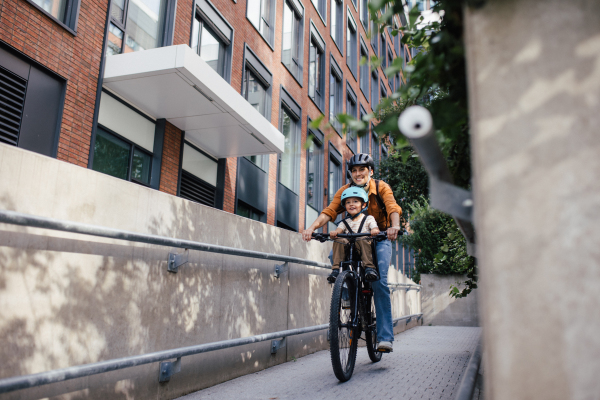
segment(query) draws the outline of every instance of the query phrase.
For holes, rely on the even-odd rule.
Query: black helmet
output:
[[[350,159],[347,163],[347,167],[348,171],[351,171],[352,167],[357,166],[365,166],[370,167],[373,171],[374,169],[374,162],[372,157],[368,154],[363,153],[359,153],[350,158]]]

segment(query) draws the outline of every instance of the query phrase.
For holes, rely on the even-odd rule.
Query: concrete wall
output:
[[[479,326],[477,301],[478,293],[477,289],[473,290],[467,297],[458,299],[449,296],[450,286],[458,283],[462,283],[467,279],[465,275],[449,275],[421,274],[422,294],[422,308],[424,321],[424,325],[460,326]],[[465,285],[457,285],[461,291]]]
[[[480,272],[481,313],[484,330],[486,399],[599,399],[600,392],[600,190],[600,2],[585,0],[487,0],[481,8],[466,10],[466,31],[474,169],[474,198]]]
[[[0,378],[4,378],[173,348],[326,323],[329,311],[330,287],[325,280],[328,270],[294,264],[277,280],[273,274],[276,262],[190,251],[188,263],[175,274],[167,272],[167,253],[183,250],[0,224],[0,360]],[[67,163],[8,146],[0,144],[0,208],[42,216],[100,225],[114,228],[325,261],[330,247],[316,242],[304,243],[298,234],[207,207]],[[329,347],[326,331],[288,338],[288,346],[273,357],[270,353],[270,342],[266,342],[183,358],[181,371],[166,384],[158,384],[158,363],[6,394],[1,399],[36,399],[41,398],[84,399],[169,399]],[[397,291],[393,299],[395,317],[418,312],[421,306],[417,292]],[[405,282],[392,271],[390,281]]]

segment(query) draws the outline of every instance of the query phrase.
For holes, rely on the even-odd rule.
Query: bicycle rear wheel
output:
[[[355,364],[357,352],[357,344],[359,336],[358,328],[353,328],[350,326],[357,312],[354,302],[356,288],[354,280],[350,271],[343,271],[337,278],[333,289],[330,313],[330,353],[333,369],[336,376],[341,382],[347,381],[351,378]]]
[[[368,299],[368,303],[366,306],[367,310],[371,309],[368,316],[368,325],[367,330],[365,333],[366,345],[368,354],[371,361],[375,363],[380,361],[382,357],[382,353],[377,350],[377,338],[376,315],[375,306],[373,297],[369,295]]]

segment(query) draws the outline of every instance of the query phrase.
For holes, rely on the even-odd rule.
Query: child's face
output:
[[[353,198],[348,198],[345,202],[345,208],[347,212],[354,215],[355,214],[359,213],[362,209],[364,204],[361,199],[355,197]]]

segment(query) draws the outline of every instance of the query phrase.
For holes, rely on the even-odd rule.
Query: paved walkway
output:
[[[202,399],[269,400],[307,399],[313,400],[344,398],[376,400],[381,399],[453,399],[471,354],[475,349],[481,328],[456,327],[420,326],[396,335],[393,354],[384,354],[380,363],[373,363],[369,360],[365,346],[359,348],[355,369],[352,379],[345,383],[340,383],[335,377],[332,370],[329,351],[323,351],[252,374],[241,377],[185,396],[179,399],[192,400]]]

